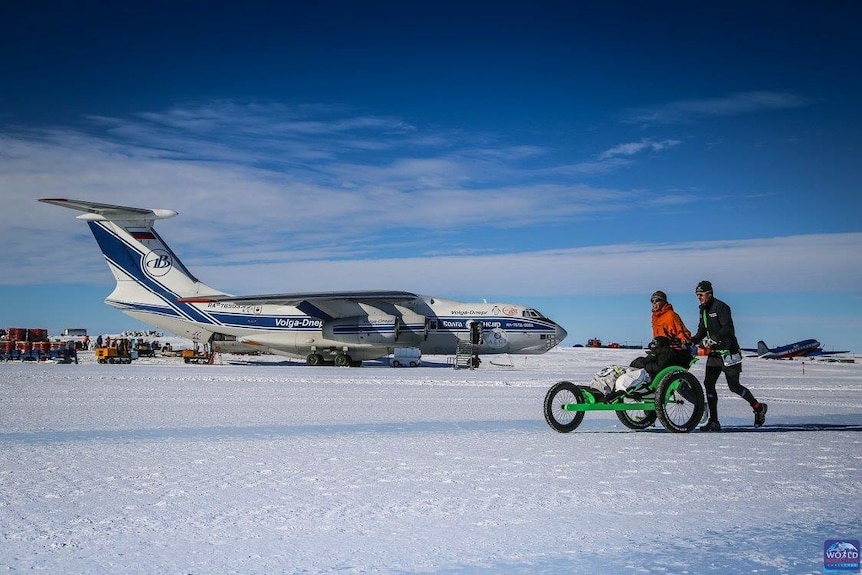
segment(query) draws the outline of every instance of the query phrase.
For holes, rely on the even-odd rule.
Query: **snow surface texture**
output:
[[[742,382],[770,406],[766,426],[755,431],[751,409],[720,382],[720,412],[724,433],[671,434],[659,426],[640,432],[623,427],[612,412],[587,413],[582,426],[570,434],[557,434],[544,421],[541,403],[549,386],[562,378],[585,384],[604,365],[629,362],[639,351],[564,348],[541,356],[497,358],[512,367],[493,366],[485,359],[480,370],[453,370],[443,357],[425,357],[426,367],[396,369],[371,361],[361,368],[310,367],[272,357],[222,357],[218,365],[187,365],[177,358],[140,359],[131,365],[99,365],[85,352],[79,365],[0,363],[0,571],[44,570],[55,573],[499,573],[822,573],[824,540],[862,537],[862,432],[862,364],[804,363],[745,359]],[[702,380],[702,361],[691,370]]]

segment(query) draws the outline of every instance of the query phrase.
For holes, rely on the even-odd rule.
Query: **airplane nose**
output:
[[[560,325],[555,323],[556,328],[556,332],[555,334],[557,342],[560,343],[567,337],[567,331]]]

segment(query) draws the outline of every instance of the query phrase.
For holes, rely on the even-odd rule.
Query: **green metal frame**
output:
[[[676,365],[664,368],[650,381],[649,388],[652,393],[636,402],[625,403],[625,399],[633,397],[625,394],[609,403],[597,401],[595,396],[591,391],[581,388],[584,398],[584,403],[571,403],[563,406],[564,411],[655,411],[655,397],[654,393],[657,389],[660,382],[668,375],[675,372],[688,372],[687,368]],[[688,367],[692,367],[698,358],[693,358]],[[668,391],[672,393],[679,384],[670,387]]]

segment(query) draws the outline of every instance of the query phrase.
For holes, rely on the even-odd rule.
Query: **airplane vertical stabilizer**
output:
[[[39,201],[87,212],[77,217],[86,221],[100,248],[117,283],[115,289],[106,299],[106,303],[146,322],[154,323],[172,331],[177,330],[174,321],[159,322],[155,317],[204,323],[211,323],[211,319],[190,304],[178,302],[178,299],[199,296],[227,295],[204,284],[192,275],[154,229],[155,220],[177,215],[175,211],[144,209],[65,199],[43,199]]]

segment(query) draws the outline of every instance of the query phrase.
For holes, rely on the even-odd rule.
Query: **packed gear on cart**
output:
[[[641,389],[648,389],[650,382],[661,370],[669,366],[676,365],[687,367],[691,363],[692,357],[690,351],[682,346],[681,342],[676,342],[664,336],[658,336],[650,342],[646,355],[634,359],[628,366],[612,365],[601,370],[594,376],[589,385],[601,393],[606,400],[611,400],[627,392],[631,393]]]

